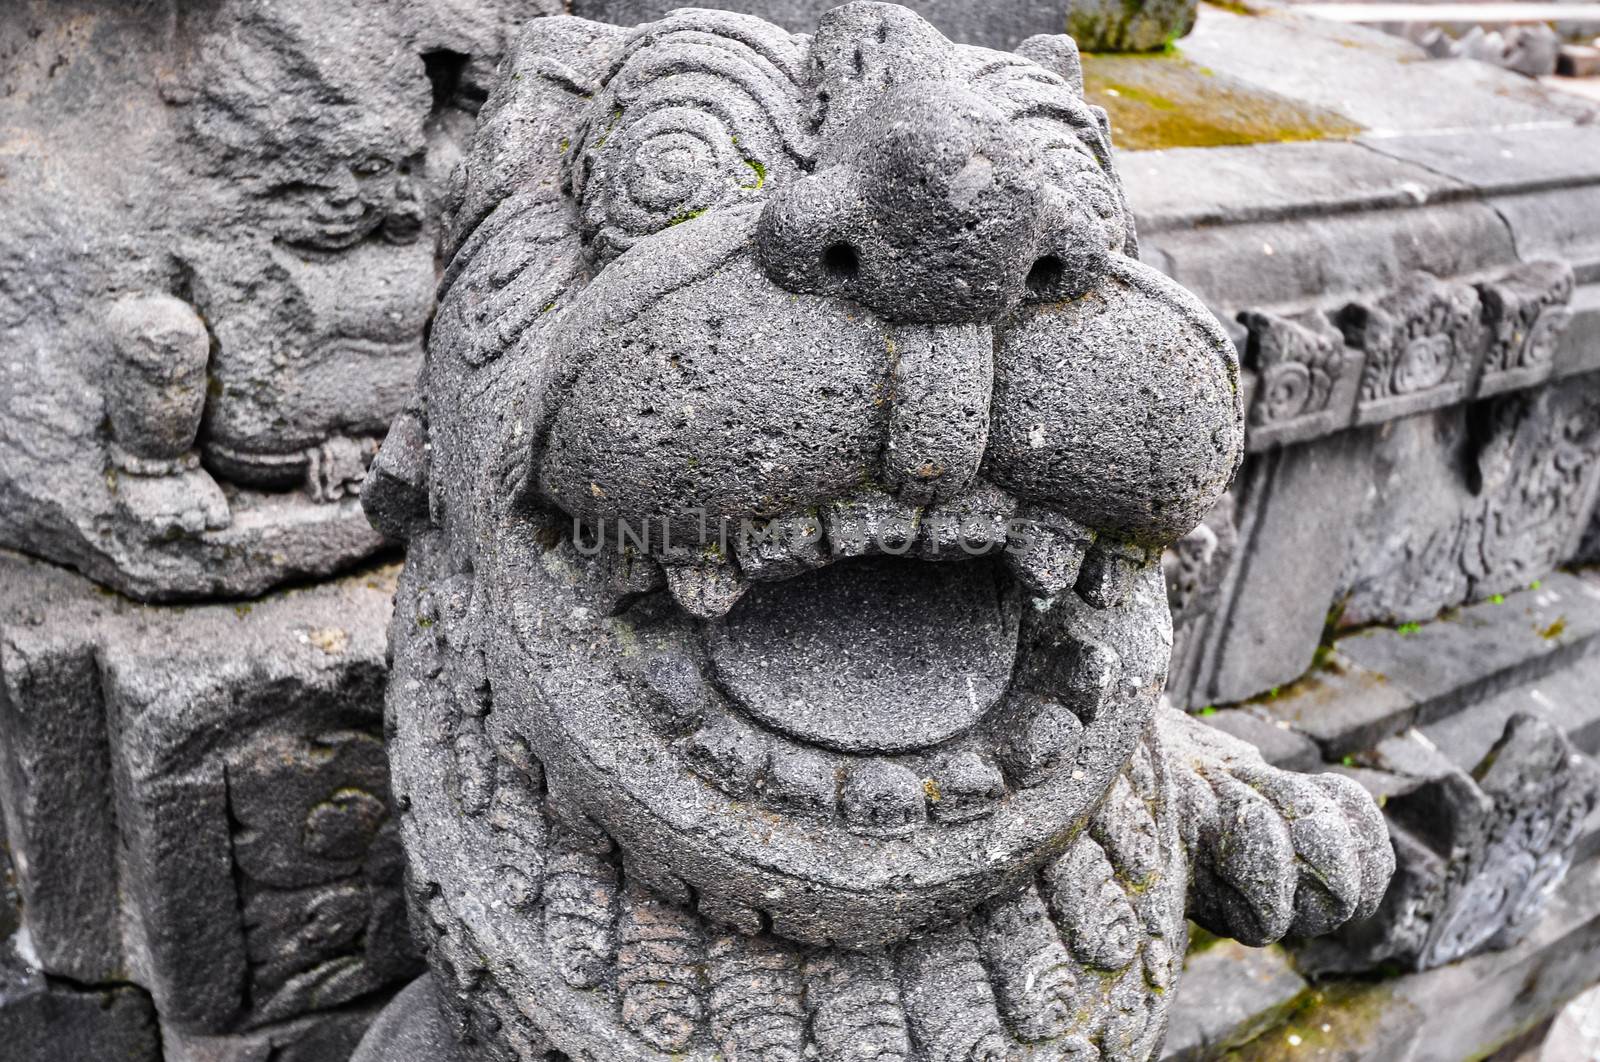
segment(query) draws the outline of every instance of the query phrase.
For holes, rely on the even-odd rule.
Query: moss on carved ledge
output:
[[[1142,55],[1085,54],[1084,59],[1086,92],[1091,101],[1105,107],[1110,115],[1115,143],[1124,150],[1219,146],[1345,138],[1361,132],[1362,128],[1338,112],[1305,104],[1199,66],[1175,48],[1167,52]]]

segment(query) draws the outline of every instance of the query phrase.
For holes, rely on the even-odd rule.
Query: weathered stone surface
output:
[[[1600,480],[1600,382],[1586,378],[1497,399],[1472,410],[1454,410],[1435,423],[1411,419],[1377,442],[1372,464],[1377,501],[1357,524],[1345,584],[1349,591],[1343,618],[1348,623],[1420,621],[1431,618],[1447,607],[1504,594],[1530,584],[1577,551]]]
[[[1413,976],[1325,987],[1290,1023],[1242,1047],[1230,1056],[1251,1062],[1274,1060],[1374,1060],[1483,1058],[1539,1023],[1593,983],[1595,948],[1600,945],[1600,862],[1578,867],[1552,897],[1549,912],[1529,937],[1508,951],[1483,955]]]
[[[39,964],[52,974],[88,984],[125,977],[118,907],[118,871],[110,853],[116,852],[111,758],[92,639],[85,631],[68,626],[45,628],[45,610],[22,604],[27,595],[13,561],[7,565],[7,612],[0,647],[0,731],[6,736],[0,762],[0,792],[20,895],[26,898],[26,922]]]
[[[1319,971],[1367,969],[1392,961],[1418,971],[1437,967],[1486,949],[1502,950],[1524,938],[1543,914],[1550,894],[1566,876],[1589,817],[1600,802],[1600,769],[1574,750],[1558,727],[1529,714],[1514,715],[1488,755],[1468,773],[1437,752],[1418,732],[1384,742],[1371,755],[1379,767],[1416,779],[1415,789],[1389,797],[1385,808],[1398,853],[1398,869],[1383,906],[1372,919],[1346,927],[1338,939],[1312,943],[1302,952],[1302,967]]]
[[[1230,941],[1220,941],[1188,954],[1184,964],[1185,992],[1174,1007],[1163,1058],[1175,1062],[1217,1058],[1281,1023],[1309,988],[1305,980],[1295,970],[1288,956],[1279,948],[1249,948]]]
[[[15,935],[0,942],[0,1039],[8,1058],[21,1062],[80,1062],[105,1059],[132,1062],[163,1062],[161,1038],[151,1000],[145,992],[128,985],[86,990],[45,977],[17,952]]]
[[[289,580],[329,575],[380,547],[354,499],[368,460],[415,378],[433,285],[437,192],[470,135],[472,117],[511,27],[561,6],[551,0],[408,4],[222,3],[198,18],[172,0],[143,4],[18,0],[0,27],[0,64],[8,72],[0,107],[6,174],[0,185],[0,269],[12,278],[0,299],[0,544],[65,562],[129,594],[152,600],[249,595]]]
[[[163,1062],[347,1062],[380,1011],[387,994],[372,1002],[366,1002],[236,1034],[223,1036],[203,1036],[165,1026],[162,1031]],[[448,1055],[422,1055],[432,1062],[452,1062]]]
[[[1328,611],[1338,589],[1348,537],[1347,527],[1325,517],[1326,506],[1337,512],[1357,509],[1366,490],[1367,453],[1361,438],[1353,433],[1335,437],[1322,446],[1288,448],[1261,456],[1246,469],[1235,491],[1240,500],[1241,562],[1227,577],[1229,584],[1201,653],[1205,658],[1186,699],[1193,705],[1237,702],[1296,680],[1310,665],[1328,622]]]
[[[1420,63],[1417,46],[1372,28],[1328,23],[1285,6],[1247,14],[1209,5],[1193,32],[1182,44],[1184,54],[1209,69],[1271,88],[1283,95],[1333,109],[1373,132],[1460,130],[1542,123],[1581,123],[1596,112],[1598,105],[1569,94],[1547,90],[1528,78],[1482,63]]]
[[[409,985],[370,1028],[351,1062],[389,1062],[396,1059],[428,1059],[435,1062],[466,1062],[467,1053],[447,1024],[433,977],[425,976]]]
[[[1547,1062],[1556,1062],[1563,1058],[1580,1058],[1600,1055],[1600,986],[1573,1000],[1561,1013],[1553,1024],[1536,1057]],[[1597,56],[1597,67],[1600,67],[1600,56]]]
[[[506,64],[447,212],[449,261],[422,385],[426,435],[409,421],[385,443],[367,498],[386,525],[411,529],[392,633],[391,748],[414,910],[449,1028],[494,1059],[823,1058],[1153,1057],[1160,1045],[1190,910],[1209,927],[1255,942],[1324,931],[1373,909],[1393,866],[1380,813],[1353,781],[1275,769],[1248,745],[1160,706],[1172,629],[1159,553],[1214,511],[1242,451],[1242,407],[1233,342],[1183,290],[1130,258],[1133,238],[1101,117],[1083,101],[1070,42],[1035,43],[1015,58],[955,46],[912,12],[858,2],[831,11],[808,37],[724,12],[682,11],[633,31],[573,19],[534,22]],[[430,1025],[395,1013],[376,1035],[426,1043]],[[428,508],[415,481],[427,446]]]
[[[1422,726],[1466,768],[1482,758],[1516,710],[1541,711],[1541,695],[1530,692],[1550,677],[1576,665],[1580,668],[1562,680],[1581,688],[1600,628],[1600,592],[1588,577],[1556,572],[1542,580],[1538,588],[1465,608],[1435,622],[1395,629],[1373,628],[1339,638],[1321,666],[1253,709],[1314,739],[1331,761],[1368,749],[1415,726]],[[1485,740],[1472,741],[1449,737],[1452,727],[1474,727],[1480,717],[1491,731]],[[1567,727],[1588,720],[1588,710],[1576,707],[1546,713]],[[1456,716],[1462,709],[1484,704],[1489,715]]]
[[[380,719],[391,573],[380,570],[323,588],[285,593],[254,604],[177,609],[132,605],[63,570],[4,553],[0,569],[8,593],[0,633],[7,743],[4,801],[29,938],[45,971],[89,980],[131,980],[152,992],[165,1027],[188,1035],[229,1033],[338,1006],[399,982],[415,971],[401,897],[401,859],[389,809]]]
[[[1135,4],[1124,4],[1114,0],[1072,0],[1067,19],[1067,32],[1088,52],[1150,52],[1169,47],[1194,29],[1198,13],[1198,0],[1148,0]]]
[[[1256,747],[1270,764],[1292,771],[1309,772],[1319,769],[1323,763],[1322,753],[1317,744],[1282,720],[1270,720],[1250,709],[1236,709],[1216,712],[1203,718],[1207,724]]]
[[[1438,621],[1403,630],[1375,628],[1338,639],[1338,653],[1362,667],[1382,675],[1420,707],[1416,720],[1427,723],[1510,686],[1534,680],[1593,651],[1600,628],[1600,587],[1586,577],[1556,572],[1539,580],[1539,587],[1471,606]]]

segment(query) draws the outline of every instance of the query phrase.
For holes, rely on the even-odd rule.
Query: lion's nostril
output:
[[[846,242],[840,242],[829,246],[824,252],[822,262],[824,269],[830,277],[842,281],[852,281],[858,276],[860,269],[859,253],[854,246]]]
[[[1035,262],[1025,282],[1030,292],[1041,295],[1054,291],[1065,277],[1065,265],[1061,259],[1054,255],[1048,255],[1040,258]]]

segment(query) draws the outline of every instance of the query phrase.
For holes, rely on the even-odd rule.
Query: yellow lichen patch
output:
[[[1086,93],[1091,102],[1104,106],[1110,115],[1114,140],[1122,149],[1137,150],[1184,147],[1202,147],[1345,138],[1361,132],[1363,128],[1337,112],[1305,104],[1195,65],[1176,50],[1168,54],[1134,55],[1085,54],[1084,59]]]
[[[342,655],[348,648],[350,640],[349,632],[340,628],[331,627],[311,629],[307,636],[309,643],[328,656]]]

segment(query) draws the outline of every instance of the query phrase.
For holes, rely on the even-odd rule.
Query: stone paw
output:
[[[1316,936],[1375,913],[1396,866],[1384,817],[1368,794],[1354,782],[1337,774],[1306,775],[1271,767],[1253,747],[1172,710],[1162,710],[1161,727],[1172,758],[1184,840],[1191,860],[1190,917],[1204,928],[1257,947],[1289,935]]]

